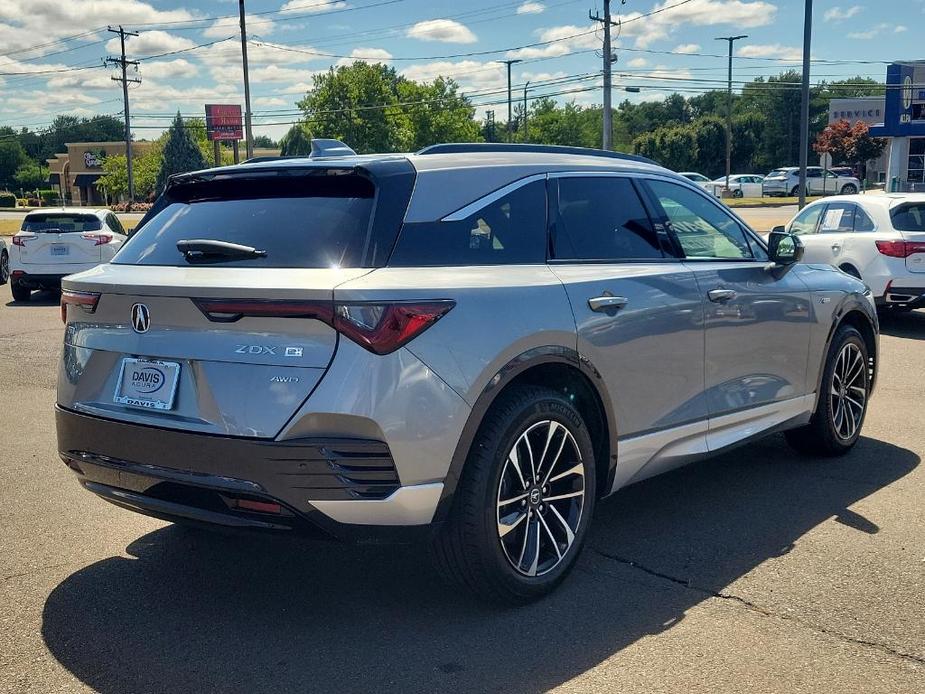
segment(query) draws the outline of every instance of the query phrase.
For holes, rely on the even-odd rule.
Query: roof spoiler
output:
[[[356,152],[344,143],[336,139],[320,138],[311,138],[311,152],[307,157],[311,159],[322,158],[348,157],[356,156]],[[292,159],[306,158],[306,155],[282,155],[280,156],[270,156],[252,157],[241,163],[245,164]]]
[[[486,153],[497,152],[563,154],[591,156],[616,159],[659,165],[654,161],[648,158],[636,155],[599,149],[571,146],[546,145],[515,143],[446,143],[431,145],[420,150],[415,154],[420,155],[454,153]]]

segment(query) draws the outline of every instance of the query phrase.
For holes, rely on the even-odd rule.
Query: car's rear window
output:
[[[901,231],[925,232],[925,203],[913,203],[900,206],[891,210],[891,217],[894,228]]]
[[[35,233],[54,232],[60,232],[64,233],[97,231],[102,229],[102,222],[97,216],[88,214],[42,213],[34,213],[27,216],[23,221],[21,230]]]
[[[783,169],[776,169],[778,170],[773,170],[768,174],[767,174],[766,178],[775,177],[785,176],[787,173],[787,171]]]
[[[372,220],[375,203],[375,187],[367,178],[351,173],[322,172],[310,175],[239,177],[195,182],[174,186],[158,204],[160,210],[150,217],[112,261],[118,264],[184,266],[188,261],[175,245],[182,240],[213,240],[248,246],[266,252],[265,257],[217,259],[211,265],[232,265],[236,267],[291,268],[372,267],[373,258],[384,258],[389,250],[377,248],[372,232]]]

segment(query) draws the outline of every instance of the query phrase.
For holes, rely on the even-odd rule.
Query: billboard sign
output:
[[[207,134],[210,141],[223,140],[239,140],[243,139],[242,111],[240,105],[228,104],[205,104]]]

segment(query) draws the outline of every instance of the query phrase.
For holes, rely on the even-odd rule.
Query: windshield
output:
[[[766,178],[777,177],[784,177],[787,175],[787,171],[783,169],[772,170],[769,174],[767,174]]]
[[[84,214],[49,213],[34,213],[27,216],[23,221],[21,231],[41,233],[46,232],[60,232],[64,233],[97,231],[102,229],[102,221],[94,215]]]
[[[184,266],[188,264],[187,256],[176,247],[179,241],[219,241],[259,250],[262,254],[249,257],[238,256],[213,259],[212,265],[231,264],[238,267],[286,268],[365,267],[376,250],[371,239],[371,223],[375,189],[370,181],[356,174],[316,175],[282,177],[226,179],[188,183],[175,186],[159,204],[161,208],[125,245],[112,261],[117,264]]]
[[[891,210],[891,217],[894,228],[901,231],[925,232],[925,202],[902,205]]]

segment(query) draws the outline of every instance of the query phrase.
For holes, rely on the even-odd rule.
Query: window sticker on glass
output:
[[[822,230],[825,231],[829,231],[838,230],[840,226],[842,218],[844,214],[844,209],[840,208],[826,210],[827,211],[823,221]]]

